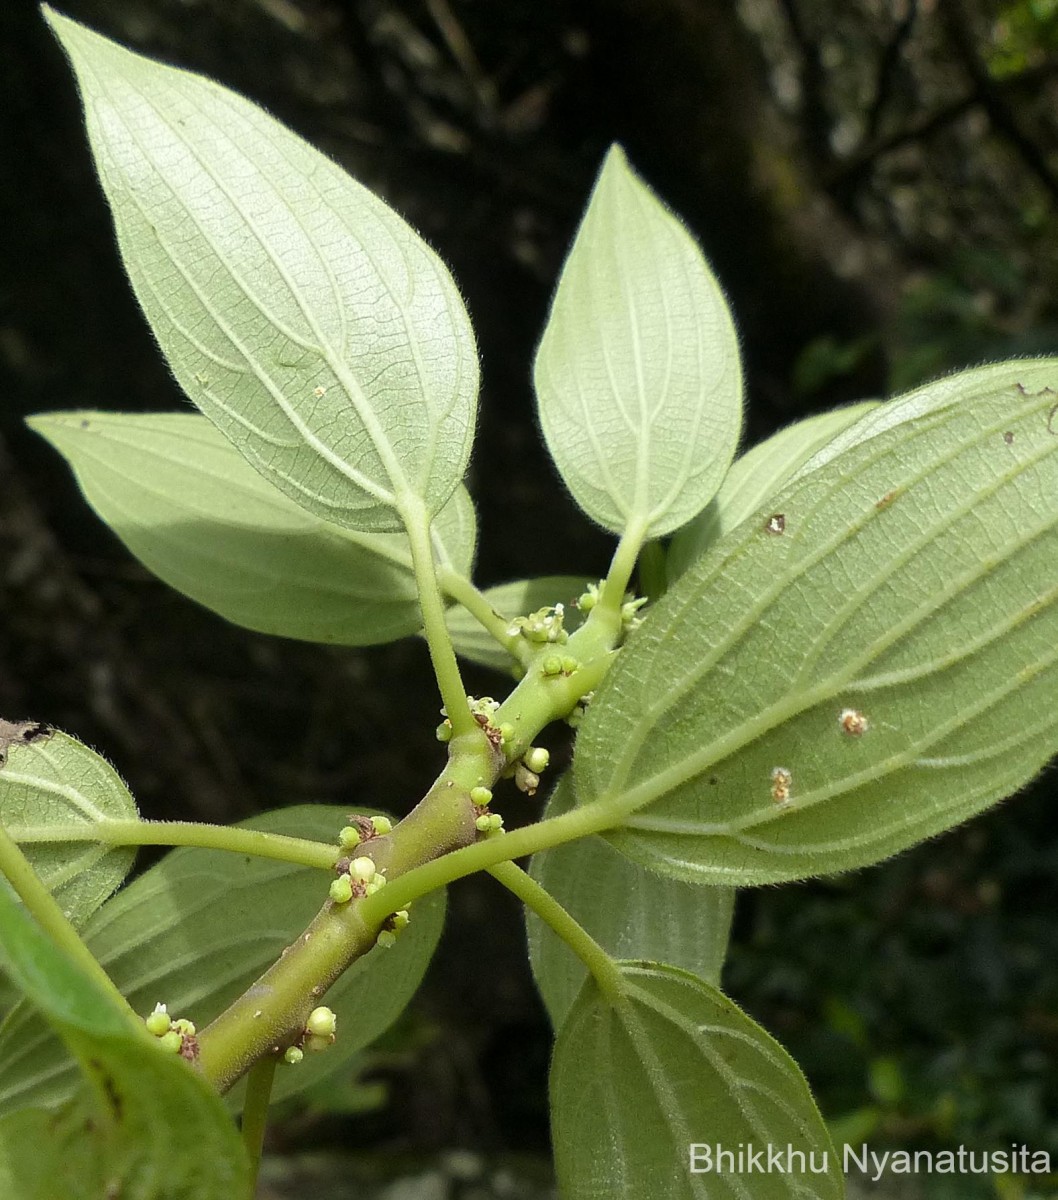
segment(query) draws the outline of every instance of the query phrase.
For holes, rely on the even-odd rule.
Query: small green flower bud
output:
[[[361,835],[358,829],[352,826],[346,826],[341,829],[339,833],[339,843],[341,848],[345,850],[351,850],[360,844],[361,839]]]
[[[530,748],[522,758],[528,770],[538,775],[546,769],[549,763],[550,754],[546,748],[534,746]]]
[[[493,793],[489,788],[482,786],[478,786],[470,789],[470,799],[475,806],[484,807],[490,803],[493,797]]]
[[[590,590],[582,594],[578,599],[576,603],[577,608],[583,613],[589,613],[595,606],[598,599],[598,595],[597,590],[593,592]]]
[[[152,1013],[145,1018],[146,1029],[154,1036],[160,1038],[169,1032],[171,1025],[171,1021],[165,1004],[158,1003]]]
[[[450,741],[453,735],[453,730],[450,722],[446,720],[437,726],[436,731],[436,739],[442,743],[446,743]]]
[[[286,1049],[283,1056],[283,1061],[290,1065],[296,1065],[303,1061],[304,1055],[303,1051],[300,1047],[292,1046]]]
[[[499,726],[502,742],[509,742],[513,740],[515,736],[515,730],[512,724],[504,723]]]
[[[392,932],[388,930],[381,930],[377,936],[376,940],[376,944],[381,947],[386,949],[390,949],[396,944],[396,935]]]
[[[331,1037],[335,1034],[337,1022],[336,1014],[328,1006],[318,1006],[310,1013],[305,1026],[307,1032],[311,1035],[322,1037]]]
[[[500,832],[503,828],[503,817],[499,814],[490,814],[489,819],[489,832]]]
[[[377,835],[382,836],[389,834],[392,830],[393,826],[389,818],[381,815],[377,815],[370,818],[371,823]]]
[[[379,891],[386,885],[386,878],[380,874],[376,874],[374,878],[365,885],[365,895],[369,896],[375,894]]]
[[[482,814],[476,818],[475,823],[477,830],[484,833],[490,829],[490,816],[487,814]]]
[[[329,890],[330,899],[337,904],[344,904],[350,901],[353,893],[352,882],[348,874],[342,874],[332,881]]]
[[[174,1030],[170,1030],[160,1038],[158,1043],[163,1050],[170,1053],[179,1053],[182,1047],[183,1041],[182,1035]]]
[[[172,1028],[183,1037],[194,1037],[197,1031],[194,1023],[189,1020],[181,1018],[173,1021]]]
[[[541,665],[541,672],[546,677],[553,677],[562,674],[562,660],[559,656],[551,655],[544,659]]]
[[[565,675],[571,675],[578,670],[579,666],[578,660],[568,655],[563,657],[561,661],[562,667],[562,673]]]
[[[353,859],[350,865],[349,874],[355,880],[362,883],[369,883],[374,877],[376,873],[376,867],[374,861],[367,856]]]
[[[400,910],[392,915],[391,920],[394,932],[399,932],[406,928],[410,921],[410,917],[407,910]]]

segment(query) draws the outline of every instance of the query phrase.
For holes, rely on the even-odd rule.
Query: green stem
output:
[[[639,555],[638,564],[638,590],[640,594],[649,597],[652,603],[661,598],[667,588],[666,553],[659,540],[654,539],[644,544]]]
[[[493,836],[424,863],[393,880],[382,891],[362,901],[359,906],[361,918],[367,926],[377,928],[391,912],[404,908],[420,897],[469,874],[612,828],[622,817],[610,803],[595,803],[577,808],[567,813],[504,834]]]
[[[602,590],[599,603],[615,612],[619,613],[646,534],[646,525],[640,521],[629,526],[621,537],[615,550],[611,565]]]
[[[466,577],[450,567],[441,567],[439,571],[440,586],[447,595],[465,608],[494,639],[517,661],[526,666],[532,654],[532,649],[520,635],[509,633],[509,621],[494,610],[485,595]]]
[[[0,870],[36,921],[63,954],[91,979],[128,1014],[138,1030],[145,1033],[143,1023],[88,948],[7,831],[0,826]]]
[[[619,993],[619,978],[612,958],[547,890],[513,862],[504,862],[488,868],[490,874],[534,912],[562,939],[585,965],[605,995],[613,996]]]
[[[439,586],[430,537],[430,519],[422,502],[417,498],[407,498],[401,509],[409,540],[425,635],[444,707],[455,736],[473,733],[478,728],[470,709],[460,671],[445,621],[443,600]]]
[[[602,681],[611,663],[621,632],[620,613],[595,608],[582,627],[571,636],[564,650],[578,665],[568,676],[547,677],[535,661],[495,716],[496,723],[510,723],[516,734],[499,753],[476,725],[471,733],[452,737],[445,769],[414,811],[388,835],[372,840],[365,848],[388,879],[387,886],[372,897],[344,904],[325,903],[309,927],[253,985],[199,1034],[199,1068],[223,1092],[259,1058],[293,1042],[318,999],[353,961],[370,950],[385,918],[405,906],[401,896],[414,898],[465,873],[612,826],[616,820],[612,808],[585,807],[538,825],[500,837],[481,840],[474,826],[475,809],[469,793],[475,786],[492,786],[509,762],[522,755],[542,726],[569,713],[577,702]]]
[[[91,825],[80,823],[18,828],[11,833],[18,844],[37,844],[79,842],[92,842],[118,846],[148,845],[191,846],[221,850],[328,870],[333,868],[340,854],[335,845],[240,827],[227,827],[188,822],[161,822],[130,820],[105,820]]]
[[[268,1055],[258,1060],[248,1073],[241,1127],[242,1138],[250,1163],[251,1185],[251,1197],[255,1192],[267,1123],[267,1117],[274,1077],[277,1066],[276,1055]]]

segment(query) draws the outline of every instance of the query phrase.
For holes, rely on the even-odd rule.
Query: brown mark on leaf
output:
[[[14,745],[28,745],[45,740],[51,736],[54,731],[52,727],[44,723],[29,721],[10,722],[0,718],[0,767],[6,765],[8,749]]]
[[[786,806],[790,801],[792,782],[792,775],[789,769],[784,767],[775,767],[771,774],[771,796],[775,804],[781,807]]]
[[[869,729],[869,721],[865,714],[858,710],[846,707],[839,715],[839,723],[841,731],[845,734],[852,737],[861,737]]]
[[[1058,425],[1056,425],[1056,417],[1058,417],[1058,403],[1049,410],[1047,422],[1047,431],[1053,435],[1058,436]]]
[[[1011,431],[1005,431],[1002,436],[1005,444],[1009,446],[1013,444],[1015,439],[1015,434]]]
[[[772,535],[777,536],[784,534],[786,526],[786,518],[784,513],[775,513],[769,517],[764,526],[764,531]]]
[[[875,507],[879,510],[883,510],[889,506],[897,497],[899,489],[893,489],[885,494],[881,499],[876,502]]]
[[[1023,383],[1019,382],[1015,385],[1020,394],[1027,397],[1036,397],[1048,394],[1054,394],[1054,388],[1046,386],[1034,392],[1029,391]]]

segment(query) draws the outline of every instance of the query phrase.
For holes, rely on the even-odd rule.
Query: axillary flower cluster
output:
[[[342,854],[335,866],[337,875],[329,887],[329,899],[336,905],[344,905],[353,900],[376,894],[387,884],[384,869],[378,869],[373,859],[366,855],[352,856],[351,852],[372,839],[390,833],[392,829],[392,822],[382,814],[369,817],[352,817],[355,823],[341,828],[338,840]],[[385,922],[376,939],[376,944],[390,949],[395,943],[398,934],[408,925],[410,918],[407,909],[402,909],[392,914]]]

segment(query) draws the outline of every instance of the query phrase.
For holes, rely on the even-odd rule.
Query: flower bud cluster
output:
[[[564,644],[568,639],[568,633],[564,628],[564,605],[559,603],[552,606],[546,606],[526,616],[516,618],[507,629],[510,636],[520,635],[530,642],[536,644]]]
[[[156,1003],[154,1010],[143,1020],[148,1032],[158,1039],[159,1044],[164,1050],[181,1055],[189,1059],[196,1059],[198,1049],[196,1037],[196,1026],[190,1020],[183,1018],[171,1018],[164,1003]]]
[[[337,877],[330,885],[329,894],[331,900],[338,905],[345,904],[353,899],[373,895],[384,887],[387,881],[382,871],[377,869],[373,859],[365,855],[351,859],[342,857],[336,865]]]

